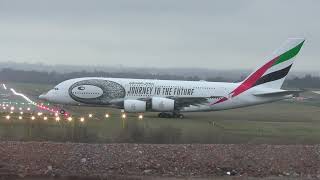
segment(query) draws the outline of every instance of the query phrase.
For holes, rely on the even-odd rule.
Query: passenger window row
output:
[[[187,88],[189,87],[177,86],[156,86],[156,85],[153,87],[162,88]],[[200,87],[192,87],[195,89],[212,89],[212,90],[216,88],[212,87],[204,87],[198,86]],[[135,86],[131,86],[134,87],[145,87],[145,85],[133,85]]]
[[[98,94],[100,93],[96,93],[86,92],[72,92],[75,94]]]
[[[210,87],[193,87],[196,89],[214,89],[216,88]]]

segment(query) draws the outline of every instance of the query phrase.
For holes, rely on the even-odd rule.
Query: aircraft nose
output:
[[[38,98],[42,100],[47,100],[47,98],[46,93],[42,94],[38,97]]]

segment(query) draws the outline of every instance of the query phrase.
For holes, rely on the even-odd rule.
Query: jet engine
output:
[[[145,112],[146,110],[146,103],[145,101],[135,100],[125,100],[124,103],[124,108],[125,112]]]
[[[175,106],[175,101],[171,99],[159,97],[153,97],[152,100],[152,109],[156,111],[163,112],[173,111]]]

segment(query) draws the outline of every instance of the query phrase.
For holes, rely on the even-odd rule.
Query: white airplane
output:
[[[174,117],[183,118],[182,112],[216,111],[243,107],[272,102],[292,97],[301,91],[296,91],[282,90],[281,87],[293,63],[294,58],[300,50],[305,40],[302,38],[290,38],[266,60],[267,62],[250,74],[244,81],[236,83],[218,82],[192,81],[165,80],[114,78],[90,77],[72,79],[62,82],[46,93],[39,96],[39,98],[53,103],[65,105],[95,106],[112,107],[122,109],[126,112],[141,113],[148,111],[159,112],[159,117]],[[61,113],[65,112],[62,108]]]

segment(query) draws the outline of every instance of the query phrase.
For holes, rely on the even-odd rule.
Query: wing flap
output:
[[[209,102],[208,100],[213,98],[217,99],[218,98],[222,98],[222,96],[211,96],[209,97],[167,97],[167,98],[175,100],[177,108],[179,109],[180,108],[192,106],[197,106],[208,103]]]

